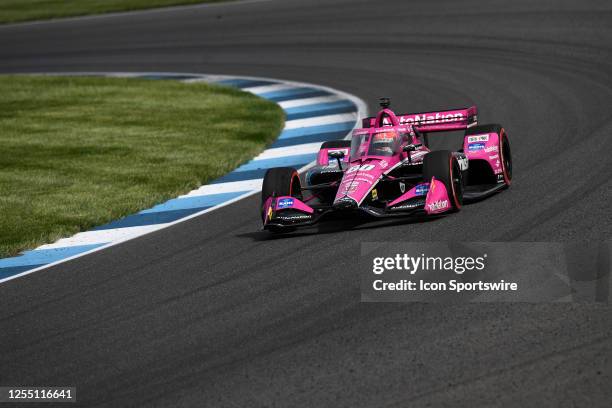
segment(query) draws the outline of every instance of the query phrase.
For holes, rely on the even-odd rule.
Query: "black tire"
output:
[[[510,186],[512,179],[512,159],[510,145],[506,131],[500,124],[486,124],[473,127],[466,130],[465,134],[466,136],[486,133],[495,133],[498,135],[500,142],[500,150],[499,152],[503,170],[504,180],[506,186]]]
[[[339,148],[348,148],[352,145],[350,140],[335,140],[333,141],[329,141],[323,142],[320,149]]]
[[[504,181],[507,187],[511,185],[512,179],[512,159],[510,145],[505,129],[502,128],[500,134],[500,157],[502,161],[504,176]]]
[[[272,196],[291,196],[302,200],[301,188],[301,184],[297,170],[290,167],[280,167],[278,168],[272,168],[267,170],[264,177],[262,188],[261,202],[262,216],[263,218],[263,207],[267,199]]]
[[[450,199],[453,210],[457,211],[461,208],[463,201],[463,184],[462,173],[457,160],[451,152],[446,150],[429,152],[424,158],[423,163],[423,177],[425,181],[430,181],[432,177],[444,183]]]

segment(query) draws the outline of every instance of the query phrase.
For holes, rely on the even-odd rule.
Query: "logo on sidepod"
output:
[[[415,189],[415,194],[418,196],[426,195],[429,190],[429,185],[427,184],[418,184]]]
[[[485,148],[485,143],[479,142],[477,143],[473,143],[468,145],[468,151],[472,152],[481,150]]]
[[[485,152],[489,153],[492,152],[498,152],[499,150],[498,146],[490,146],[486,148],[485,147]]]
[[[279,200],[276,207],[278,209],[282,209],[290,207],[292,207],[294,203],[294,200],[289,198],[286,198]]]
[[[438,200],[428,205],[429,210],[431,211],[435,211],[443,209],[446,209],[448,206],[448,200]]]

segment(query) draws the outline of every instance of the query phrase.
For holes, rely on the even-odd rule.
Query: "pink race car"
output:
[[[375,217],[384,217],[444,214],[459,211],[464,201],[481,199],[508,187],[512,177],[512,162],[508,137],[502,125],[493,124],[477,126],[477,108],[473,106],[468,108],[426,113],[396,115],[389,107],[389,99],[381,98],[381,111],[374,117],[363,119],[363,127],[353,131],[351,140],[328,141],[322,144],[315,167],[306,172],[302,183],[296,169],[286,167],[269,169],[265,174],[262,190],[262,216],[264,229],[274,232],[288,232],[300,226],[312,225],[323,217],[340,212],[364,212]],[[428,133],[465,130],[462,149],[455,152],[444,150],[431,151],[428,146]]]

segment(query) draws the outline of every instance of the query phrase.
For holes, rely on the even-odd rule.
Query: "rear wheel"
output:
[[[512,179],[512,159],[510,146],[509,142],[508,137],[504,129],[502,128],[499,134],[500,138],[500,154],[503,170],[504,177],[504,181],[507,186],[510,186]]]
[[[262,188],[261,202],[262,220],[265,216],[264,211],[264,206],[269,197],[290,196],[300,199],[302,199],[301,184],[297,170],[289,167],[269,168],[264,177]]]
[[[466,130],[465,136],[475,135],[489,133],[494,133],[498,135],[499,145],[499,153],[502,166],[503,175],[506,186],[510,186],[512,179],[512,159],[510,145],[505,129],[499,124],[486,124],[473,127]]]
[[[429,182],[432,177],[441,182],[445,185],[452,207],[456,212],[460,209],[463,201],[463,184],[462,173],[460,169],[459,164],[452,152],[444,150],[430,152],[423,159],[423,176],[425,180]]]

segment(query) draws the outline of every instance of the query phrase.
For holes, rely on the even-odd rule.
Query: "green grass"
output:
[[[171,81],[82,77],[0,76],[0,226],[0,258],[15,254],[22,250],[53,241],[136,212],[184,193],[228,172],[257,154],[279,134],[283,123],[283,111],[275,104],[238,90],[199,83],[189,84]]]
[[[225,0],[0,0],[0,23],[4,23],[77,16],[123,11],[135,10],[177,5],[181,5],[199,3],[210,3],[219,2]]]

